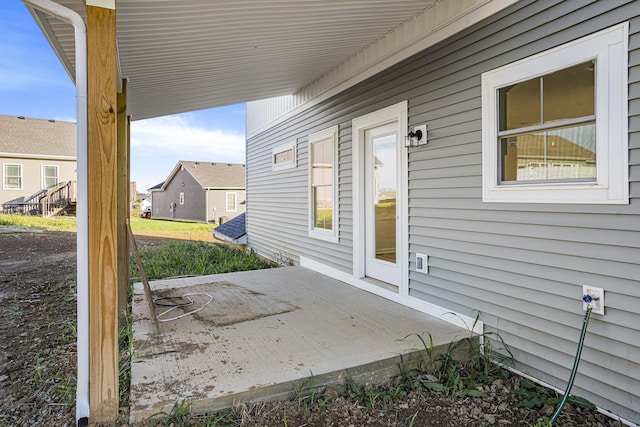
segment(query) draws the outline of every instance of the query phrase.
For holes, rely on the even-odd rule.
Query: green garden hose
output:
[[[593,307],[592,305],[593,297],[586,295],[582,298],[587,304],[587,309],[584,316],[582,329],[576,354],[573,366],[566,390],[559,405],[550,420],[551,426],[556,420],[560,414],[570,395],[570,393],[577,371],[580,359],[590,315]]]

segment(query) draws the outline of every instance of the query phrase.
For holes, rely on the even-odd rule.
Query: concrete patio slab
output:
[[[295,384],[313,375],[315,385],[343,383],[348,376],[361,383],[370,382],[378,383],[399,374],[400,358],[405,362],[415,357],[421,343],[414,334],[431,335],[435,347],[445,348],[452,341],[469,336],[469,332],[443,321],[301,267],[274,269],[157,281],[150,283],[155,297],[190,295],[194,303],[177,308],[161,316],[160,320],[175,319],[159,323],[159,334],[155,335],[141,284],[135,285],[133,302],[135,353],[132,365],[130,405],[132,422],[139,422],[160,411],[169,411],[176,402],[189,398],[192,412],[199,413],[222,410],[243,402],[280,399],[289,396]],[[156,307],[156,315],[166,311],[167,307]],[[184,314],[200,309],[189,316]]]

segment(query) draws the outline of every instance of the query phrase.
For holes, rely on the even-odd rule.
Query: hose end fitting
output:
[[[588,294],[584,294],[582,300],[587,304],[589,308],[594,309],[597,307],[596,303],[600,298],[600,296],[596,294],[592,295]]]

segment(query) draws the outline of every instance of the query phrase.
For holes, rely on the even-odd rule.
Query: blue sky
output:
[[[2,0],[0,8],[0,100],[0,114],[70,121],[76,121],[75,100],[75,86],[26,8],[19,0]],[[132,122],[131,131],[131,179],[137,182],[138,191],[142,191],[164,180],[179,160],[190,160],[235,163],[245,163],[245,108],[244,103],[220,108]]]

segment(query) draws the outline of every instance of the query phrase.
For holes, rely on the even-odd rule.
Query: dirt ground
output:
[[[76,267],[76,233],[54,232],[27,232],[0,228],[0,385],[0,426],[75,426],[75,405],[76,345],[75,341],[76,313],[75,277]],[[535,411],[516,407],[521,398],[512,392],[520,386],[520,378],[512,377],[483,387],[484,396],[480,398],[465,397],[455,398],[442,393],[418,391],[375,408],[366,407],[356,396],[346,397],[328,394],[309,409],[298,401],[270,404],[244,409],[240,415],[245,426],[430,426],[450,426],[533,425],[541,418],[550,416],[554,408],[547,406]],[[623,426],[620,422],[614,421],[598,413],[580,410],[567,405],[556,426]],[[138,246],[161,245],[165,238],[137,236]],[[203,420],[192,418],[186,425],[223,425],[227,424],[203,424]],[[126,421],[119,421],[118,426],[126,425]]]
[[[0,227],[0,366],[0,426],[70,426],[75,425],[76,336],[76,234],[68,232],[30,232]],[[139,246],[158,245],[167,239],[146,236],[137,238]]]

